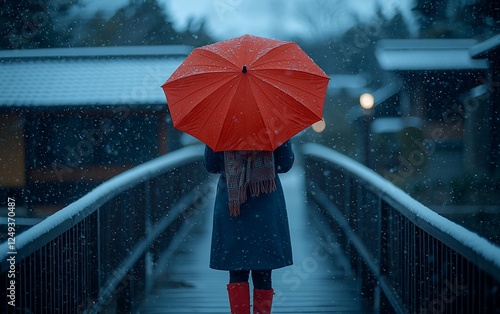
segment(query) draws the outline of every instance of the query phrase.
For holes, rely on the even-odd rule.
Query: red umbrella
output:
[[[324,100],[329,79],[323,71],[294,43],[246,35],[194,49],[162,87],[165,92],[174,127],[196,137],[216,151],[235,150],[273,150],[296,134],[312,124],[322,119]]]

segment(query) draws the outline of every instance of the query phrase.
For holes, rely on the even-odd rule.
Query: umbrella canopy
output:
[[[271,151],[310,125],[322,119],[324,101],[329,78],[306,54],[296,43],[246,35],[194,49],[162,87],[165,92],[174,127],[199,139],[215,151],[238,150],[264,150]]]

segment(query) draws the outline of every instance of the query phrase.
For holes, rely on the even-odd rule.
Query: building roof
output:
[[[146,46],[142,47],[106,47],[39,49],[0,51],[0,106],[69,106],[92,105],[137,105],[166,104],[166,99],[161,86],[181,63],[193,48],[185,46]]]
[[[497,51],[500,47],[500,34],[498,34],[478,44],[471,47],[469,51],[472,58],[487,58],[492,52]]]
[[[416,40],[382,40],[377,43],[375,54],[378,61],[382,69],[394,71],[411,71],[434,70],[458,70],[487,69],[489,65],[488,60],[474,59],[470,56],[469,49],[478,43],[476,40],[434,39],[418,39]]]

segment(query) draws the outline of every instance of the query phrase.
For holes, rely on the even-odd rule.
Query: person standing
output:
[[[253,286],[253,313],[265,314],[271,312],[274,291],[271,278],[272,270],[288,266],[293,264],[287,212],[283,190],[278,174],[288,172],[293,165],[294,157],[290,141],[287,141],[273,151],[233,151],[215,152],[206,145],[204,156],[204,166],[208,172],[220,174],[216,192],[211,245],[210,268],[229,271],[229,282],[227,286],[230,307],[233,314],[250,314],[250,290],[249,279],[251,275]]]

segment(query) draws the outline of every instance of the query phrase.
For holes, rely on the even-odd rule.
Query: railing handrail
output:
[[[183,166],[200,159],[203,155],[203,145],[195,145],[186,147],[169,153],[142,164],[122,173],[103,183],[91,191],[81,198],[65,207],[42,221],[16,237],[15,247],[17,252],[16,260],[19,261],[37,250],[93,213],[97,208],[123,191],[166,172],[176,167]],[[0,257],[1,261],[0,270],[1,274],[9,270],[8,253],[8,243],[5,242],[0,245]]]
[[[355,176],[360,180],[364,181],[383,199],[395,207],[400,213],[408,218],[417,226],[435,237],[461,254],[489,274],[500,281],[500,248],[477,234],[457,224],[438,214],[414,199],[409,195],[389,181],[382,177],[374,171],[354,160],[331,149],[315,143],[302,144],[302,153],[321,158],[338,166],[346,170]]]

